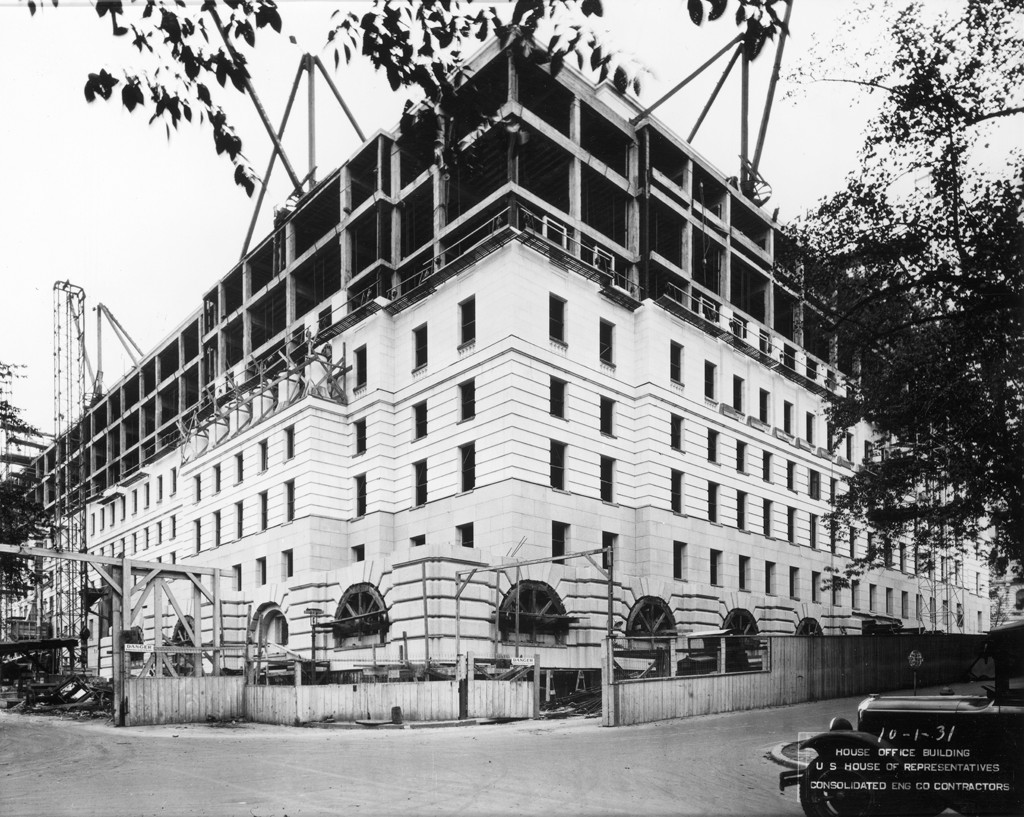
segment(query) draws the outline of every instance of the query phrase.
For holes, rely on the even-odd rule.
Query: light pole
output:
[[[317,684],[316,643],[316,628],[318,619],[323,615],[323,611],[318,608],[306,608],[304,612],[310,616],[311,632],[311,659],[312,663],[311,674],[313,686]]]

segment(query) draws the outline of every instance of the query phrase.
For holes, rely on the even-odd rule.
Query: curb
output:
[[[798,753],[799,742],[790,742],[788,743],[780,743],[770,749],[765,756],[772,761],[779,765],[796,770],[803,770],[807,765],[806,761],[797,760],[787,755],[785,752],[788,748],[794,753]]]
[[[309,728],[343,730],[404,730],[438,728],[455,728],[482,725],[496,722],[488,719],[468,719],[455,721],[420,721],[397,724],[391,723],[364,723],[356,721],[350,722],[346,721],[340,722],[330,721],[306,722],[301,725]]]

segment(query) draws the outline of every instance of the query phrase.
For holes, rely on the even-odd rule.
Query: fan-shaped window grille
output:
[[[555,590],[545,583],[537,581],[523,580],[512,586],[502,600],[498,615],[499,630],[503,640],[524,643],[563,643],[570,626],[577,618],[567,614],[563,603]]]
[[[755,635],[759,632],[758,627],[753,615],[748,610],[741,608],[735,608],[729,612],[724,621],[723,628],[731,631],[730,635]]]
[[[382,597],[374,585],[367,583],[360,583],[349,587],[343,595],[337,609],[332,627],[336,646],[354,646],[364,643],[385,643],[390,624],[386,606]]]
[[[637,600],[629,614],[626,627],[626,636],[634,638],[653,638],[651,639],[676,636],[676,623],[670,607],[663,599],[653,596],[644,596]]]
[[[795,635],[806,636],[820,636],[824,633],[819,623],[816,619],[809,617],[805,617],[798,622]]]

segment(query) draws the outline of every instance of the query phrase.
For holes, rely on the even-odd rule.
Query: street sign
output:
[[[532,666],[534,663],[534,656],[513,656],[510,663],[514,666]]]
[[[912,650],[908,656],[908,662],[911,668],[916,669],[923,665],[923,657],[919,650]]]

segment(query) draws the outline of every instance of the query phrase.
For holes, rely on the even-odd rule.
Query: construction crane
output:
[[[84,424],[87,409],[103,395],[102,328],[104,317],[137,368],[143,353],[109,309],[101,303],[96,306],[96,367],[94,371],[85,343],[86,314],[84,289],[67,281],[54,283],[53,351],[55,463],[54,468],[52,516],[52,549],[58,552],[87,552],[85,508],[90,492],[87,482],[90,432]],[[82,640],[82,662],[85,658],[88,589],[84,562],[58,558],[47,577],[49,591],[46,595],[53,638]],[[37,616],[41,616],[43,600],[37,595]]]
[[[86,552],[85,500],[87,492],[85,482],[88,434],[83,426],[86,404],[85,349],[85,291],[79,286],[64,281],[54,283],[53,363],[54,383],[54,438],[57,454],[54,468],[52,516],[52,548],[58,552]],[[50,619],[54,638],[79,638],[85,636],[85,611],[84,606],[85,564],[58,558],[49,574],[51,584],[49,593]],[[42,599],[37,597],[37,604],[42,606]],[[59,671],[72,669],[62,666]]]

